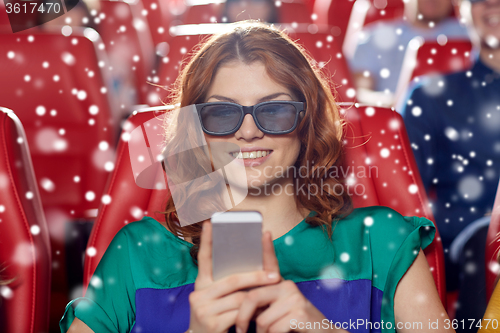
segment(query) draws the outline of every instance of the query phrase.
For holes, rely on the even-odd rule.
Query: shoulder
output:
[[[187,281],[193,281],[196,277],[196,268],[193,263],[190,253],[191,244],[174,235],[160,223],[152,218],[145,216],[142,220],[128,224],[119,231],[110,245],[115,247],[114,251],[126,244],[129,259],[137,288],[167,288],[176,287]]]
[[[430,75],[419,77],[419,82],[412,82],[408,91],[406,103],[402,108],[406,109],[402,112],[405,119],[424,118],[442,118],[446,112],[450,112],[450,107],[449,102],[450,100],[457,104],[457,100],[461,99],[463,95],[461,92],[470,86],[466,71],[462,71],[445,75]],[[418,112],[408,112],[412,110],[416,107],[420,108]]]
[[[361,231],[368,236],[369,240],[368,250],[370,251],[372,259],[372,266],[374,286],[383,291],[388,278],[393,272],[407,269],[411,264],[421,248],[424,249],[432,242],[435,232],[435,228],[432,222],[425,218],[403,216],[391,208],[378,206],[356,209],[350,217],[351,223],[356,224]],[[401,266],[403,262],[407,264]]]
[[[128,224],[121,228],[115,236],[107,250],[111,250],[112,245],[120,248],[127,247],[131,256],[138,254],[150,253],[159,252],[157,253],[167,252],[171,253],[179,250],[182,252],[189,252],[189,249],[192,245],[171,233],[169,230],[156,220],[150,217],[144,217],[143,219]]]
[[[345,218],[349,223],[344,223],[347,225],[365,230],[369,230],[370,234],[375,236],[382,235],[405,234],[405,233],[420,227],[426,227],[433,228],[432,222],[424,218],[403,216],[393,209],[383,206],[369,206],[371,207],[358,208],[354,209],[352,213]]]

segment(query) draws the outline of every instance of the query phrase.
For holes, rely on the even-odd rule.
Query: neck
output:
[[[306,209],[297,207],[294,195],[295,189],[293,186],[293,179],[286,179],[281,182],[272,184],[259,188],[261,192],[255,191],[249,194],[240,204],[236,206],[236,210],[257,210],[263,215],[263,231],[270,231],[273,239],[276,239],[285,234],[303,220],[310,212]],[[273,185],[275,185],[273,194]]]
[[[480,51],[480,55],[479,55],[482,62],[484,63],[490,68],[498,72],[500,72],[500,48],[492,48],[486,45],[482,45]]]

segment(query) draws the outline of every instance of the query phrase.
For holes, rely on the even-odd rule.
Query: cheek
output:
[[[288,141],[282,145],[287,148],[284,149],[284,154],[287,164],[294,165],[300,152],[301,144],[300,140],[296,137],[292,138],[291,137]]]

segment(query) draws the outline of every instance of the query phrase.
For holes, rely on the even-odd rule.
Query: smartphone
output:
[[[212,247],[213,279],[217,280],[229,275],[239,273],[254,271],[263,269],[262,260],[262,215],[257,211],[233,211],[229,212],[216,213],[211,217],[212,227]]]

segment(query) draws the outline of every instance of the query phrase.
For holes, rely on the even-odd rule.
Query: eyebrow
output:
[[[279,92],[274,94],[268,95],[259,99],[257,104],[262,102],[272,100],[282,95],[286,95],[293,99],[293,98],[290,94],[283,92]],[[221,101],[225,101],[234,103],[238,104],[237,101],[234,100],[228,97],[223,96],[219,95],[212,95],[206,100],[210,100],[212,97]]]

